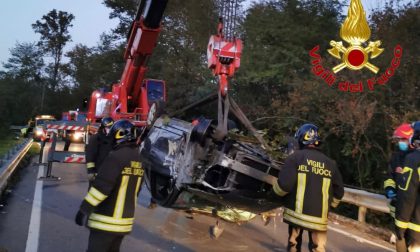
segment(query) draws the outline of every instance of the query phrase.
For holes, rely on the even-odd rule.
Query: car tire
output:
[[[168,207],[172,206],[177,199],[181,191],[178,189],[174,180],[152,171],[149,169],[145,172],[146,180],[146,184],[151,194],[151,195],[155,202],[164,207]]]

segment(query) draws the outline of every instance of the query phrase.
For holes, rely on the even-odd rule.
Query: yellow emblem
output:
[[[315,136],[315,131],[312,129],[310,130],[305,133],[304,140],[307,141],[313,139]]]
[[[329,44],[333,47],[327,51],[336,58],[341,59],[343,62],[333,68],[333,72],[336,73],[347,67],[348,69],[355,70],[359,70],[365,67],[376,74],[379,70],[379,68],[369,62],[369,52],[370,54],[370,58],[375,58],[383,52],[384,48],[379,48],[381,44],[381,40],[373,41],[375,42],[370,41],[366,47],[363,46],[369,39],[372,34],[366,19],[366,15],[360,0],[351,0],[347,16],[340,30],[340,37],[350,45],[350,46],[346,48],[341,41],[337,42],[333,40]]]

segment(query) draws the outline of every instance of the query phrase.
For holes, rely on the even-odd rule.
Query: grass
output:
[[[40,154],[40,150],[41,148],[39,144],[35,143],[34,145],[34,142],[28,152],[29,155],[32,156]]]
[[[13,138],[13,136],[6,136],[4,137],[0,137],[0,158],[8,152],[12,147],[21,142],[25,139],[22,138],[16,139]]]

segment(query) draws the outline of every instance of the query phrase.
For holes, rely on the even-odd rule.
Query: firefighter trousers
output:
[[[63,151],[69,151],[69,148],[71,143],[70,139],[66,138],[65,141],[65,143]]]
[[[89,238],[89,242],[87,252],[119,252],[122,241],[124,237],[124,235],[116,233],[109,232],[99,231],[92,229],[91,228]]]
[[[309,231],[308,229],[309,242],[308,247],[310,252],[326,252],[325,248],[327,239],[327,235],[326,231]],[[292,225],[291,226],[290,224],[288,229],[289,233],[288,244],[287,251],[292,252],[299,252],[301,251],[302,243],[302,238],[304,229],[300,227]]]

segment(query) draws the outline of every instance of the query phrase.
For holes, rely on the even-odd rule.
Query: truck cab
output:
[[[67,139],[71,142],[83,142],[83,141],[85,137],[85,132],[82,130],[70,130],[66,129],[68,130],[62,130],[59,134],[63,139]],[[87,120],[87,113],[78,111],[79,110],[70,110],[70,111],[62,113],[62,117],[61,120],[64,121],[69,121],[86,122]]]
[[[88,107],[87,120],[92,124],[99,123],[102,118],[110,115],[115,121],[123,118],[133,120],[141,123],[146,121],[149,109],[152,104],[159,101],[166,102],[166,86],[165,81],[153,79],[145,79],[141,85],[139,95],[137,99],[133,99],[133,97],[129,95],[127,97],[127,102],[128,110],[134,112],[130,113],[120,113],[121,105],[116,103],[113,99],[117,99],[121,92],[120,88],[114,85],[113,92],[105,92],[102,90],[95,90],[91,95]],[[145,125],[137,125],[141,127]]]
[[[36,116],[34,121],[32,122],[34,123],[33,128],[33,139],[36,141],[40,141],[46,138],[47,138],[47,134],[46,125],[47,123],[52,121],[56,121],[56,119],[54,116],[50,115],[39,115],[37,116]]]

